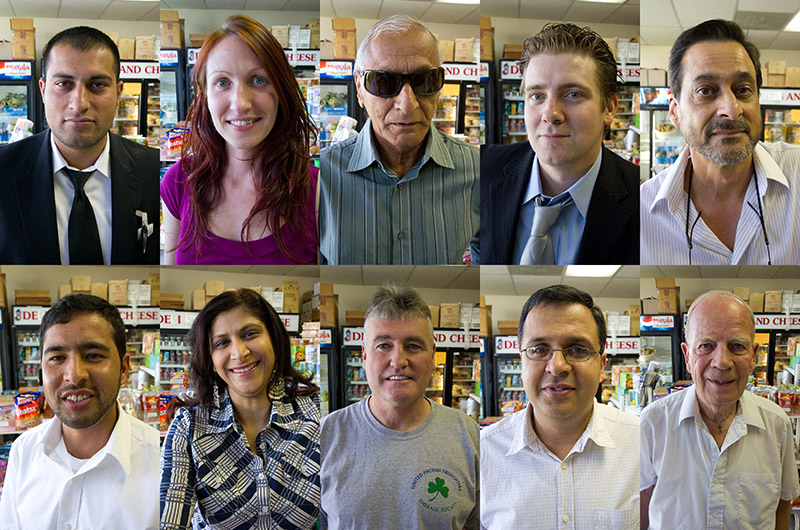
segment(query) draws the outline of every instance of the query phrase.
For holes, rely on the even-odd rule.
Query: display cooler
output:
[[[800,144],[800,88],[788,88],[784,89],[768,88],[761,88],[759,99],[762,114],[763,128],[761,139],[766,142],[785,142],[791,144]]]
[[[353,77],[353,61],[332,61],[320,60],[319,112],[319,139],[320,147],[324,148],[330,145],[341,116],[350,116],[358,121],[357,130],[361,129],[366,120],[366,115],[357,104],[356,89]]]
[[[295,73],[295,77],[301,90],[305,100],[308,112],[319,128],[321,122],[320,109],[320,82],[319,59],[320,54],[319,50],[284,50],[288,61]],[[320,139],[317,137],[314,145],[319,145]]]
[[[604,403],[608,402],[620,395],[613,377],[614,368],[623,366],[630,367],[631,372],[636,372],[636,366],[640,366],[640,337],[634,336],[612,336],[607,338],[604,350],[606,354],[606,364],[604,368],[604,377],[599,389],[597,397],[598,401]],[[646,364],[643,368],[647,368]]]
[[[160,103],[160,115],[161,127],[166,130],[176,126],[179,121],[185,120],[186,114],[186,67],[185,49],[163,49],[159,51],[160,75],[160,88],[161,92]]]
[[[661,365],[660,372],[661,380],[665,385],[681,380],[690,380],[691,376],[686,369],[681,344],[683,337],[683,321],[680,315],[657,315],[640,315],[640,346],[642,361],[645,367],[651,361],[658,361]]]
[[[679,129],[672,124],[669,117],[669,108],[668,103],[671,92],[668,87],[640,87],[640,154],[641,158],[640,173],[640,178],[643,182],[653,177],[674,163],[685,145],[685,141]]]
[[[16,384],[17,374],[14,359],[14,349],[12,348],[10,322],[9,314],[6,307],[0,307],[0,391],[15,389],[17,388]]]
[[[760,345],[757,355],[757,364],[754,374],[755,384],[769,384],[778,387],[777,374],[786,368],[793,376],[793,380],[797,381],[798,370],[793,360],[800,357],[800,314],[755,314],[756,340]]]
[[[639,148],[640,132],[639,124],[640,98],[640,69],[639,64],[633,65],[618,65],[618,75],[623,84],[619,84],[617,88],[618,107],[612,122],[606,129],[604,137],[604,145],[626,160],[636,164],[640,164],[640,152]]]
[[[527,403],[528,399],[521,380],[522,368],[518,339],[516,335],[500,335],[492,338],[493,346],[493,358],[492,362],[493,388],[491,392],[494,398],[488,414],[495,416],[506,416],[510,413],[506,407],[512,402]]]
[[[331,368],[335,366],[338,359],[338,353],[340,350],[338,332],[337,328],[321,328],[319,335],[319,362],[320,410],[322,418],[337,409],[341,408],[337,398],[339,395],[338,385],[339,381],[336,377],[336,371]]]
[[[0,61],[0,146],[9,143],[11,134],[18,118],[24,118],[34,122],[34,128],[38,127],[36,98],[37,84],[34,74],[34,61]],[[32,132],[38,132],[42,129],[37,129]]]
[[[193,71],[201,48],[197,47],[190,47],[186,49],[185,81],[185,86],[184,90],[186,101],[186,108],[187,112],[194,98],[193,75]]]
[[[527,134],[524,121],[524,97],[520,90],[522,76],[516,60],[501,60],[498,78],[496,104],[498,125],[492,124],[492,126],[499,130],[497,135],[498,143],[506,144],[527,141]]]
[[[123,90],[112,127],[112,131],[122,136],[140,136],[145,138],[148,146],[157,148],[161,125],[160,118],[161,114],[160,93],[160,66],[158,62],[136,61],[138,62],[123,61],[121,64],[120,77],[123,82]]]
[[[442,65],[445,69],[445,82],[440,94],[432,123],[439,130],[449,135],[462,135],[467,137],[467,142],[476,145],[486,143],[486,114],[484,105],[489,77],[489,62],[475,63],[446,63]]]

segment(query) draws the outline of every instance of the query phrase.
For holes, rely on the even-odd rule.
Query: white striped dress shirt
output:
[[[767,143],[759,142],[754,151],[755,176],[758,182],[766,232],[769,239],[769,252],[772,265],[800,264],[800,146],[783,143]],[[641,222],[640,247],[642,265],[689,264],[689,249],[686,235],[687,201],[683,177],[690,159],[688,146],[672,166],[641,186],[640,207]],[[727,248],[707,226],[701,217],[693,230],[691,259],[693,265],[767,265],[768,253],[759,216],[747,203],[751,203],[758,211],[758,202],[755,179],[751,179],[738,221],[733,251]],[[695,206],[691,203],[689,213],[690,227],[697,217]],[[704,193],[701,187],[692,193]]]
[[[324,264],[460,264],[462,256],[479,228],[479,197],[480,153],[478,149],[431,128],[422,159],[401,179],[381,162],[373,141],[371,124],[368,120],[359,135],[325,149],[321,153],[320,253]]]

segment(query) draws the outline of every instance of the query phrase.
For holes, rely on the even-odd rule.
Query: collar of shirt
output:
[[[766,426],[756,407],[748,404],[748,400],[740,396],[738,403],[738,408],[733,421],[729,429],[739,436],[746,434],[746,426],[750,425],[765,431]],[[696,386],[693,385],[684,391],[687,393],[681,405],[678,423],[679,424],[688,419],[693,419],[698,427],[703,426],[704,424],[699,408],[696,392]]]
[[[602,414],[598,403],[594,400],[592,415],[586,428],[568,454],[567,459],[571,454],[583,452],[589,440],[602,447],[616,447],[607,426],[603,421]],[[507,452],[505,456],[510,456],[528,448],[533,451],[545,453],[551,452],[538,437],[533,426],[533,408],[530,401],[525,409],[524,420],[515,434]]]
[[[220,397],[220,408],[212,407],[209,412],[209,420],[204,426],[205,433],[211,434],[216,433],[222,433],[230,429],[235,429],[239,434],[243,434],[243,430],[239,422],[235,418],[232,404],[226,387]],[[283,391],[280,400],[274,400],[271,405],[270,421],[268,425],[288,429],[296,430],[302,421],[300,416],[295,410],[289,397]]]
[[[97,171],[106,178],[110,178],[110,137],[107,132],[105,147],[93,165],[83,170],[79,170],[69,165],[64,158],[57,147],[53,134],[51,132],[50,136],[52,159],[52,164],[54,175],[66,167],[66,168],[84,172]]]
[[[587,172],[567,190],[552,199],[552,202],[557,203],[562,202],[568,195],[572,197],[575,204],[582,217],[586,219],[591,198],[601,165],[603,151],[602,147],[596,159],[596,160]],[[531,171],[531,175],[526,193],[522,204],[528,203],[540,195],[549,198],[542,193],[540,170],[538,160],[538,155],[535,155]]]
[[[85,473],[99,466],[102,461],[108,457],[116,460],[127,476],[131,473],[131,448],[132,434],[129,416],[117,404],[118,419],[107,442],[99,451],[89,458],[87,463],[80,469],[76,475]],[[55,456],[55,451],[62,438],[62,423],[58,417],[54,417],[45,428],[39,442],[46,457],[65,468],[67,463],[61,463]]]
[[[667,176],[665,185],[661,186],[650,207],[650,213],[653,213],[660,203],[666,202],[669,212],[682,218],[686,217],[686,192],[684,188],[684,176],[691,157],[689,147],[685,146],[676,162],[670,168]],[[760,141],[753,150],[755,171],[762,204],[769,185],[778,185],[789,189],[788,179],[775,161],[769,154]],[[755,185],[752,179],[746,192],[745,200],[756,201]]]
[[[381,161],[374,141],[371,120],[368,119],[357,138],[355,147],[347,169],[350,172],[362,171],[373,163],[377,163],[385,173],[389,173]],[[439,135],[437,130],[431,125],[429,132],[426,137],[426,144],[424,153],[420,161],[400,180],[405,182],[415,179],[419,173],[418,169],[422,167],[429,159],[440,166],[451,169],[455,167],[452,157],[444,144],[443,138]]]

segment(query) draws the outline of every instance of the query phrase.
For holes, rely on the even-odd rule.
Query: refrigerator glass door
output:
[[[502,96],[502,112],[501,121],[502,125],[501,134],[503,144],[522,142],[527,141],[527,135],[524,120],[524,98],[520,91],[520,84],[517,80],[513,82],[505,82],[501,84],[500,89]]]
[[[0,145],[8,143],[12,132],[18,118],[28,118],[28,106],[33,103],[27,100],[26,85],[0,85]]]
[[[348,97],[349,85],[343,82],[340,84],[327,84],[319,86],[319,105],[320,139],[319,137],[320,148],[324,148],[330,145],[341,117],[349,115],[348,102]]]
[[[458,104],[461,88],[461,84],[451,83],[445,83],[441,92],[433,120],[434,127],[446,134],[451,135],[456,134],[456,126],[458,114]]]
[[[641,353],[644,365],[647,366],[650,361],[658,361],[661,365],[660,370],[661,382],[665,385],[673,382],[672,347],[672,338],[669,336],[653,336],[641,335]]]
[[[161,69],[160,99],[161,123],[162,129],[166,130],[175,127],[179,121],[178,112],[177,72]]]
[[[465,413],[477,420],[479,420],[480,401],[470,397],[470,395],[479,398],[480,362],[480,353],[477,351],[456,351],[454,355],[452,381],[452,407]]]
[[[527,403],[527,397],[521,380],[522,368],[521,361],[518,355],[502,357],[498,356],[496,361],[498,369],[497,372],[497,388],[498,410],[502,416],[506,416],[510,414],[508,407],[511,402],[518,402]]]
[[[140,135],[139,126],[139,104],[141,95],[142,85],[141,81],[132,82],[125,81],[123,87],[123,92],[120,98],[113,124],[112,129],[116,134],[123,136],[135,136]]]
[[[480,145],[486,144],[486,123],[484,103],[485,99],[485,89],[481,84],[466,84],[464,127],[464,134],[471,138],[475,138]]]

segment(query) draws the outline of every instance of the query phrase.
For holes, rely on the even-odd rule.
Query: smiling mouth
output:
[[[257,361],[250,364],[235,368],[229,369],[229,371],[235,374],[240,375],[245,375],[251,373],[260,362],[261,361]]]
[[[408,376],[399,375],[395,375],[387,378],[387,380],[392,381],[400,381],[411,380],[412,378]]]
[[[64,400],[77,403],[82,402],[86,400],[91,398],[92,396],[88,394],[82,394],[76,395],[72,394],[74,395],[69,395],[65,397],[64,396]]]
[[[252,118],[254,119],[238,120],[229,120],[228,123],[238,127],[242,127],[250,125],[256,122],[257,121],[261,119],[259,118]]]

